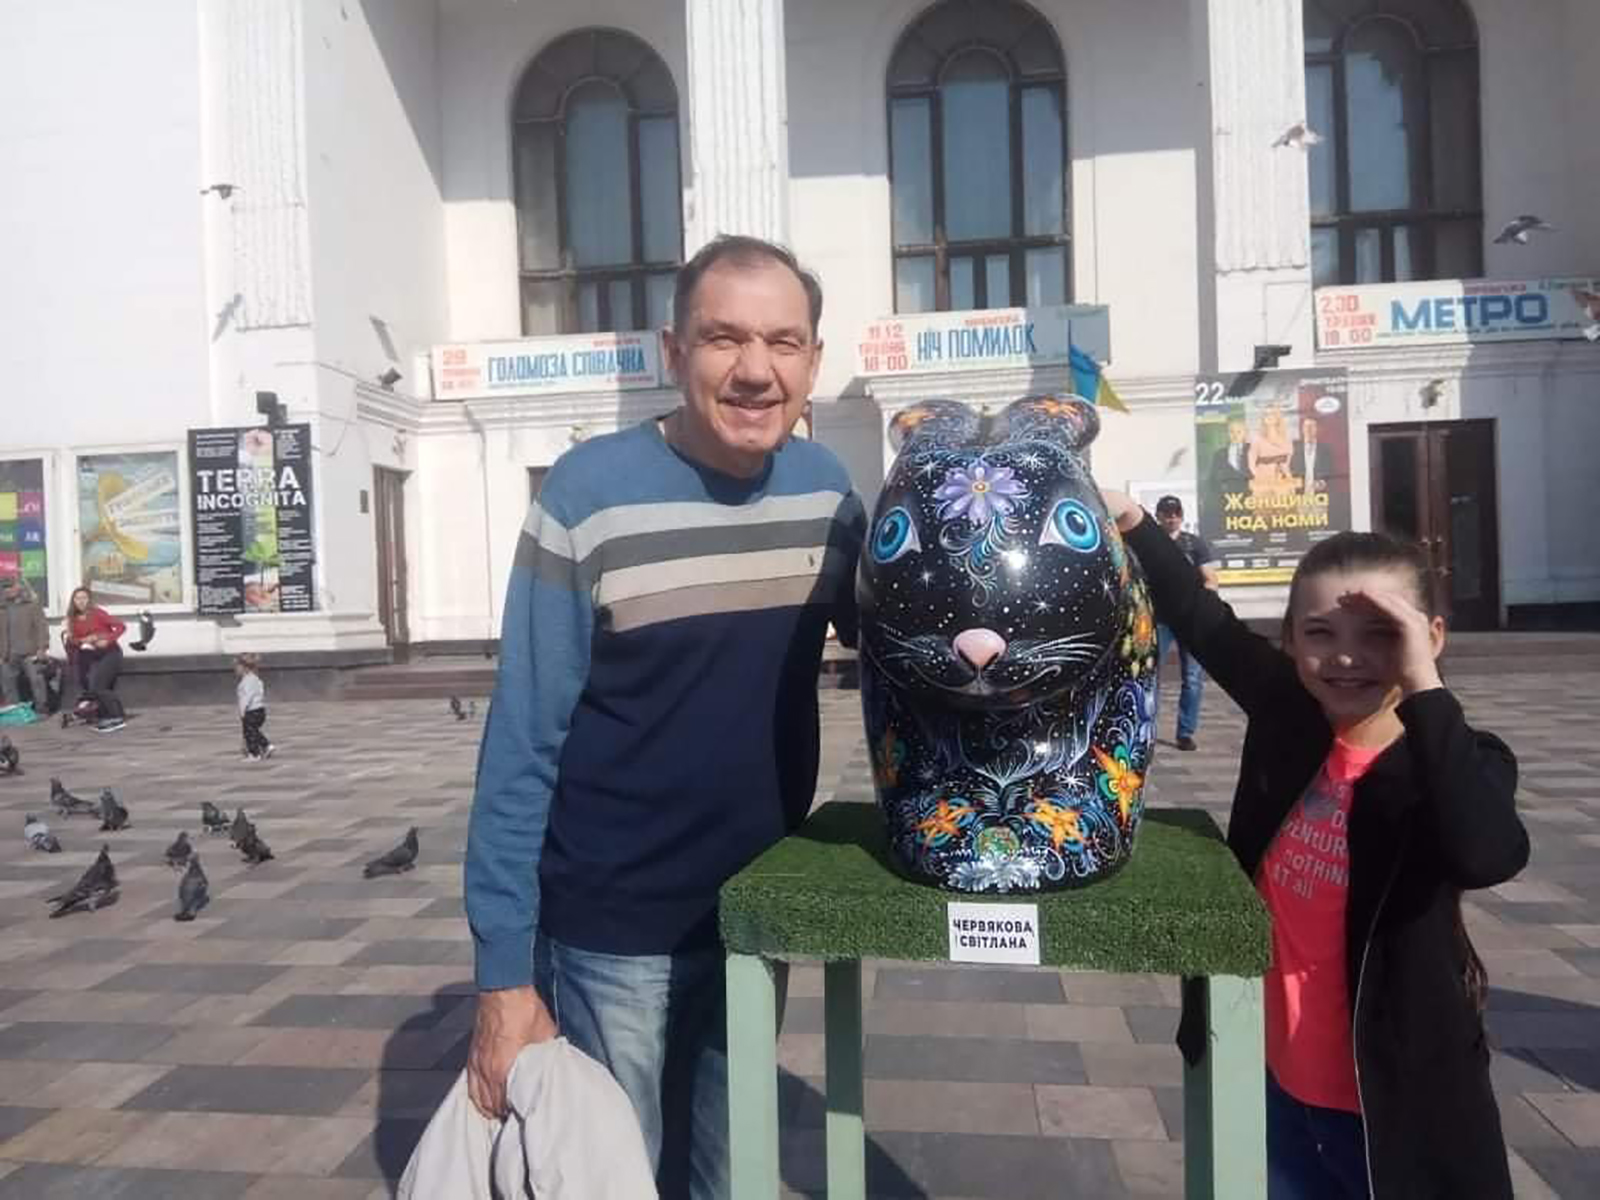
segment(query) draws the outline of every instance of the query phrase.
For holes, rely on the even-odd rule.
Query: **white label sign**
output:
[[[1040,963],[1040,937],[1037,904],[1010,904],[950,902],[948,908],[949,957],[951,961],[1035,965]]]
[[[1109,310],[1106,306],[1061,305],[1053,306],[908,314],[881,318],[863,329],[856,346],[856,368],[858,375],[880,377],[944,372],[1065,365],[1070,361],[1070,350],[1073,345],[1100,363],[1110,362]]]
[[[515,341],[435,346],[432,352],[435,399],[450,400],[537,393],[582,393],[605,392],[661,386],[662,377],[659,335],[649,332],[525,338]]]
[[[1454,344],[1527,340],[1563,340],[1600,337],[1600,282],[1588,276],[1517,281],[1435,281],[1316,289],[1317,347],[1323,350],[1385,348],[1397,345]]]

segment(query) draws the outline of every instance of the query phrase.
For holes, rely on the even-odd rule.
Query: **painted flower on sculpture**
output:
[[[1082,843],[1082,832],[1078,814],[1075,810],[1060,805],[1045,797],[1036,797],[1027,811],[1026,816],[1029,821],[1040,826],[1049,833],[1053,847],[1059,851],[1064,843],[1070,843],[1075,846]]]
[[[1100,793],[1109,801],[1116,805],[1121,823],[1126,827],[1133,807],[1139,797],[1143,782],[1142,775],[1133,769],[1127,745],[1118,745],[1110,755],[1098,747],[1092,747],[1092,751],[1101,768],[1097,781]]]
[[[951,800],[941,797],[937,801],[932,811],[916,825],[918,832],[923,835],[924,846],[938,846],[959,835],[962,829],[974,819],[975,812],[971,805],[960,799]]]
[[[1008,856],[1000,854],[983,854],[974,860],[958,864],[952,873],[951,882],[955,888],[966,891],[993,891],[1030,890],[1038,886],[1040,867],[1036,861],[1019,856]]]
[[[1008,514],[1027,493],[1023,484],[1015,479],[1013,470],[1006,467],[991,468],[981,460],[965,468],[957,467],[951,469],[935,493],[935,499],[941,502],[939,513],[940,519],[949,520],[964,516],[975,526],[986,526],[994,518]]]
[[[897,787],[900,771],[904,764],[906,756],[906,746],[892,727],[886,729],[874,755],[874,764],[876,781],[880,787]]]

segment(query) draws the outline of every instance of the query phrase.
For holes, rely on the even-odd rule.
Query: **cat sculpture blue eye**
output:
[[[900,449],[883,487],[860,572],[862,698],[876,789],[895,860],[912,877],[962,892],[1025,892],[1085,885],[1117,871],[1132,854],[1152,758],[1156,631],[1142,575],[1105,510],[1082,454],[1100,428],[1096,409],[1077,397],[1032,396],[989,416],[952,401],[929,400],[900,413],[890,427]]]

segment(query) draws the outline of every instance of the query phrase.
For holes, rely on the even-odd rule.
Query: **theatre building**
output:
[[[1296,555],[1330,528],[1390,528],[1425,542],[1441,600],[1459,628],[1587,624],[1600,612],[1600,109],[1600,5],[1591,0],[257,0],[124,4],[58,0],[7,6],[0,18],[0,159],[7,167],[0,205],[0,571],[24,573],[58,616],[80,580],[116,611],[155,610],[163,631],[150,656],[301,652],[335,662],[494,640],[518,529],[547,468],[573,444],[667,411],[677,400],[659,348],[677,266],[719,231],[784,241],[823,279],[825,358],[805,433],[836,450],[871,504],[891,454],[884,432],[895,411],[930,395],[995,407],[1028,392],[1073,389],[1072,347],[1093,359],[1128,411],[1103,408],[1095,475],[1150,499],[1172,490],[1220,550],[1227,595],[1250,615],[1274,614]]]

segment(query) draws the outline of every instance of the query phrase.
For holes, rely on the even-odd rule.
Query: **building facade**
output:
[[[123,6],[64,0],[0,7],[0,37],[26,51],[0,80],[0,152],[10,166],[0,226],[7,396],[0,404],[0,536],[31,573],[58,615],[77,581],[105,579],[111,604],[170,613],[152,653],[337,651],[492,640],[518,528],[543,471],[574,442],[665,411],[677,403],[651,331],[668,319],[672,269],[719,231],[786,241],[823,279],[825,352],[809,432],[838,451],[869,500],[883,478],[887,418],[922,395],[990,402],[1071,382],[1049,354],[906,365],[874,349],[942,322],[1079,321],[1130,413],[1107,413],[1093,461],[1103,483],[1196,496],[1199,510],[1224,505],[1212,462],[1226,423],[1206,400],[1244,397],[1269,366],[1338,418],[1337,463],[1350,526],[1396,528],[1427,541],[1457,623],[1493,627],[1591,614],[1600,600],[1600,527],[1586,510],[1600,467],[1600,297],[1585,317],[1600,269],[1600,149],[1589,82],[1600,76],[1600,6],[1589,0],[736,0],[206,0]],[[257,427],[275,403],[303,446],[239,435],[237,465],[303,461],[304,505],[269,471],[232,526],[209,514],[191,433]],[[1242,539],[1230,599],[1254,616],[1281,609],[1283,579]],[[1501,226],[1525,213],[1554,227],[1501,243]],[[278,531],[282,560],[247,552],[268,525]],[[297,601],[259,601],[299,569]],[[1298,425],[1282,449],[1309,460]],[[1263,418],[1245,404],[1252,443]]]

